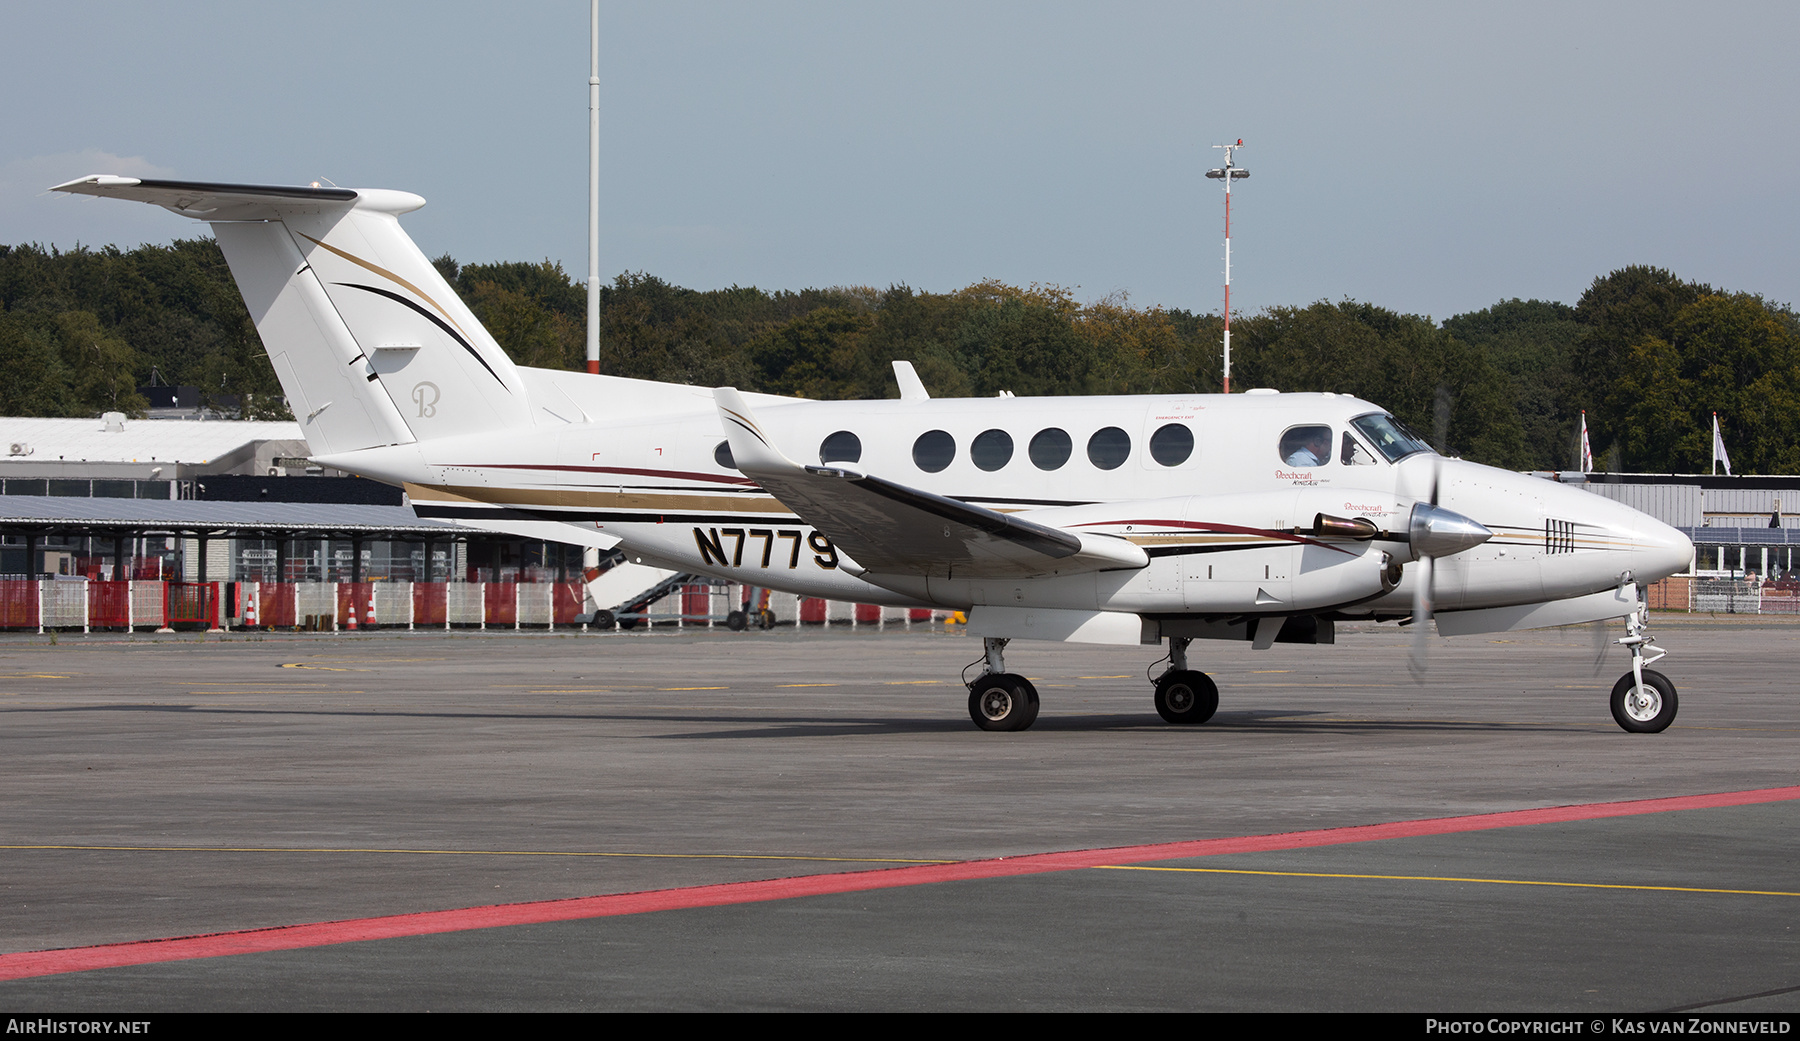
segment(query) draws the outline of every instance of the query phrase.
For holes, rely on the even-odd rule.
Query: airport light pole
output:
[[[1230,344],[1230,213],[1231,181],[1249,177],[1249,171],[1234,166],[1234,152],[1245,145],[1240,137],[1234,144],[1213,145],[1226,153],[1224,167],[1210,170],[1205,174],[1209,178],[1223,180],[1225,192],[1225,267],[1223,329],[1223,393],[1229,394],[1231,365]]]
[[[589,104],[589,183],[586,371],[592,374],[599,374],[600,291],[599,280],[599,111],[600,90],[598,45],[599,41],[599,0],[590,0],[591,61],[588,82]],[[583,582],[591,581],[596,574],[599,562],[599,549],[585,545],[582,552]]]
[[[591,66],[588,80],[589,102],[590,161],[589,182],[586,366],[588,373],[599,374],[600,293],[599,278],[599,107],[600,91],[598,46],[599,42],[599,0],[590,0]]]

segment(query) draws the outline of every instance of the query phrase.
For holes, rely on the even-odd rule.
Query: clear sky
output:
[[[1233,192],[1233,298],[1236,311],[1348,297],[1441,319],[1513,297],[1575,301],[1594,277],[1635,262],[1782,302],[1800,301],[1800,138],[1791,122],[1800,99],[1800,5],[1632,3],[1246,3],[602,3],[602,275],[639,269],[692,288],[905,284],[945,292],[983,278],[1068,285],[1085,301],[1125,290],[1131,302],[1217,311],[1222,277],[1222,191],[1201,175],[1219,160],[1212,144],[1243,137],[1239,162],[1253,174]],[[586,276],[587,3],[115,3],[72,6],[0,0],[0,242],[134,246],[205,231],[157,208],[44,194],[47,185],[95,171],[188,179],[402,188],[431,200],[406,223],[425,251],[469,261],[553,259]]]

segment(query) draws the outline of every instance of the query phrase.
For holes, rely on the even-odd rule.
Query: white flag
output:
[[[1580,439],[1579,447],[1580,455],[1580,469],[1584,474],[1593,472],[1593,460],[1584,409],[1581,414]]]
[[[1723,464],[1727,475],[1732,475],[1731,465],[1729,457],[1721,435],[1716,412],[1713,415],[1713,451],[1714,473],[1718,464]]]

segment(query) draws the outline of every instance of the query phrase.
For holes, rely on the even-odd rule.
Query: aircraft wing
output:
[[[845,465],[813,466],[792,462],[773,442],[734,388],[719,388],[715,398],[737,468],[754,479],[792,511],[824,533],[868,573],[947,578],[1026,577],[1145,567],[1149,560],[1140,546],[1109,536],[1074,532],[984,508],[877,477]]]

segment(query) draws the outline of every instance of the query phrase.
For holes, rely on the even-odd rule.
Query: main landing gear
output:
[[[1038,716],[1040,701],[1035,687],[1023,676],[1005,671],[1003,653],[1009,639],[984,637],[984,671],[968,684],[970,717],[979,728],[990,731],[1020,731],[1029,728]],[[1170,724],[1201,724],[1209,720],[1217,709],[1219,696],[1216,684],[1207,674],[1187,668],[1188,638],[1171,638],[1170,667],[1154,681],[1154,701],[1158,714]]]
[[[1025,677],[1005,672],[1003,651],[1009,640],[1000,638],[984,638],[984,672],[969,685],[969,709],[972,720],[981,729],[991,731],[1020,731],[1029,728],[1038,716],[1040,702],[1036,689]]]
[[[1216,684],[1205,673],[1189,669],[1186,655],[1189,638],[1170,637],[1170,668],[1154,681],[1154,701],[1157,713],[1170,724],[1199,724],[1207,722],[1216,712],[1219,696]]]
[[[1615,721],[1626,731],[1636,733],[1656,733],[1665,730],[1676,716],[1678,705],[1676,689],[1665,675],[1645,667],[1663,658],[1667,652],[1653,644],[1647,632],[1648,604],[1640,604],[1637,610],[1626,617],[1627,635],[1616,642],[1631,649],[1633,669],[1621,677],[1611,691],[1610,708]],[[1654,656],[1646,658],[1645,651],[1655,651]]]

